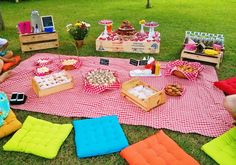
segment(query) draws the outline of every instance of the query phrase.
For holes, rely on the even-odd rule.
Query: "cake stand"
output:
[[[153,40],[153,36],[155,35],[155,31],[154,28],[159,26],[159,24],[155,22],[148,22],[144,24],[144,26],[149,28],[149,30],[148,39],[146,40]]]
[[[101,37],[103,38],[107,38],[109,35],[108,36],[107,26],[113,23],[112,22],[111,20],[102,20],[98,22],[99,24],[104,25],[104,32],[103,32]]]

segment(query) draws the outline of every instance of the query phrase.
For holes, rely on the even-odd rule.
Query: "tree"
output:
[[[151,8],[150,0],[147,0],[146,7],[147,8]]]
[[[0,32],[2,29],[3,31],[5,27],[4,26],[3,17],[2,19],[1,10],[0,13]]]

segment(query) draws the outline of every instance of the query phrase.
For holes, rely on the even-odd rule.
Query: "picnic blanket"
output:
[[[167,102],[149,112],[145,112],[125,98],[121,97],[119,89],[106,91],[99,94],[89,94],[84,92],[83,87],[83,76],[92,69],[100,68],[113,70],[117,72],[121,83],[130,79],[129,70],[140,69],[140,66],[129,65],[129,59],[109,58],[110,62],[109,66],[99,65],[100,57],[80,57],[82,64],[81,68],[69,71],[74,78],[74,88],[44,97],[37,97],[32,88],[31,83],[35,68],[34,64],[37,59],[50,57],[53,61],[51,68],[56,69],[61,58],[66,56],[46,53],[39,53],[20,63],[12,72],[12,76],[6,81],[0,85],[0,90],[5,92],[9,96],[14,91],[24,92],[28,97],[27,102],[22,105],[14,105],[12,108],[23,110],[68,117],[98,117],[108,115],[118,115],[120,123],[135,125],[142,125],[157,128],[164,128],[185,133],[196,133],[212,137],[219,136],[232,127],[232,118],[224,108],[222,103],[224,96],[223,92],[213,86],[213,82],[218,80],[215,70],[212,66],[206,66],[200,74],[198,79],[194,81],[190,81],[186,79],[180,79],[174,76],[164,76],[165,68],[165,63],[161,63],[161,71],[163,76],[159,77],[140,77],[141,80],[149,84],[156,89],[163,89],[168,83],[179,83],[187,89],[182,97],[167,97]]]

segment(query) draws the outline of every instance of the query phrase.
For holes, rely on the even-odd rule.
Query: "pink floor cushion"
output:
[[[230,95],[232,94],[236,94],[236,77],[232,77],[234,78],[231,78],[224,80],[216,82],[214,82],[214,85],[226,93]]]
[[[124,149],[120,152],[120,155],[131,165],[199,165],[199,163],[189,155],[182,149],[170,138],[162,131],[160,131],[157,133],[147,138]]]

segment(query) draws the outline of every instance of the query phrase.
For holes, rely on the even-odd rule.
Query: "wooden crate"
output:
[[[25,52],[39,50],[53,48],[57,48],[59,45],[58,36],[59,35],[55,32],[51,33],[39,33],[35,34],[19,35],[20,44],[22,52]]]
[[[180,59],[182,60],[184,59],[188,59],[200,61],[211,63],[216,64],[216,68],[220,69],[219,68],[221,61],[222,63],[224,53],[222,50],[219,55],[215,56],[211,56],[201,55],[189,52],[184,52],[186,51],[182,50]]]
[[[55,93],[69,89],[73,88],[73,81],[63,84],[61,84],[57,86],[52,87],[47,89],[41,90],[38,85],[36,81],[33,78],[32,81],[32,87],[37,96],[39,96],[40,97],[49,95]],[[67,72],[67,76],[73,80],[71,74],[70,76]]]
[[[137,53],[141,53],[158,54],[160,51],[160,42],[152,41],[149,42],[145,41],[123,41],[117,40],[113,41],[109,40],[102,40],[98,39],[100,38],[99,36],[96,40],[96,50],[99,51],[116,52],[126,52]]]
[[[137,78],[134,78],[122,84],[121,95],[129,100],[141,108],[146,111],[149,111],[154,108],[160,105],[165,103],[166,101],[166,96],[164,91],[159,91],[156,89],[152,87],[146,83],[141,81]],[[133,88],[138,85],[142,85],[151,89],[157,92],[153,95],[148,98],[146,99],[148,100],[143,101],[139,99],[133,95],[128,92],[129,89]]]

